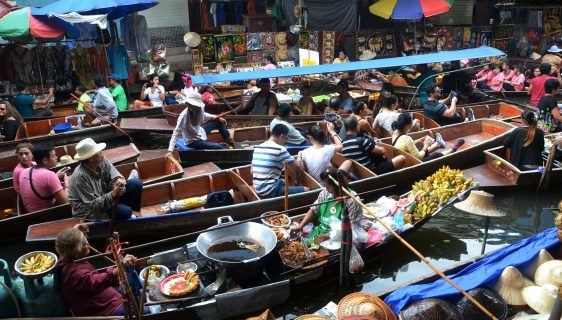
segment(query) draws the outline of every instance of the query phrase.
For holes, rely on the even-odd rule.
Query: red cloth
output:
[[[28,14],[29,20],[29,31],[31,36],[39,38],[48,38],[46,39],[60,38],[64,37],[65,33],[65,29],[60,25],[51,21],[48,17],[42,16],[31,16],[31,11],[30,9]]]
[[[539,101],[545,94],[545,90],[544,85],[547,80],[554,77],[551,77],[547,75],[541,75],[541,76],[534,78],[529,82],[532,86],[532,88],[530,94],[530,104],[534,106],[537,106]]]
[[[248,0],[247,5],[247,14],[251,16],[256,14],[256,9],[255,0]]]
[[[111,273],[113,268],[109,268],[103,271],[97,271],[88,261],[76,262],[66,262],[62,257],[59,261],[60,275],[60,285],[61,291],[64,297],[69,304],[75,316],[109,316],[113,315],[120,309],[123,304],[121,296],[115,289],[119,284],[118,278]]]

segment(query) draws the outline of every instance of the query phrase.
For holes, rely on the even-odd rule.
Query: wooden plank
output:
[[[189,177],[216,172],[220,171],[221,169],[215,164],[211,162],[207,162],[199,165],[192,166],[184,168],[183,171],[184,172],[183,176],[184,178]]]

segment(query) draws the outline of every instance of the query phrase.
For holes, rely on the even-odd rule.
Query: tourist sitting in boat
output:
[[[464,144],[465,140],[460,137],[451,149],[441,152],[435,152],[437,149],[446,147],[446,143],[443,139],[440,133],[436,133],[434,137],[429,136],[425,136],[415,140],[408,135],[412,127],[413,121],[410,113],[401,113],[398,118],[393,124],[394,131],[392,137],[392,145],[398,149],[404,151],[418,159],[424,161],[429,161],[438,158],[456,151]],[[416,146],[420,144],[424,145],[423,146],[420,152]]]
[[[297,164],[318,181],[321,181],[320,174],[329,168],[332,167],[331,160],[336,152],[341,152],[343,148],[342,140],[336,132],[333,123],[327,122],[326,124],[328,133],[335,144],[325,144],[326,138],[325,134],[321,127],[317,125],[311,126],[308,131],[308,136],[312,144],[312,146],[298,153],[297,160]],[[349,160],[345,160],[339,168],[340,169],[348,173],[352,170],[352,162]]]
[[[108,316],[124,316],[124,308],[122,296],[117,290],[120,284],[117,267],[110,267],[99,271],[88,261],[75,261],[89,255],[90,251],[89,243],[84,234],[88,230],[87,225],[83,224],[68,228],[59,233],[56,239],[55,247],[59,257],[57,268],[60,290],[75,317]],[[121,261],[126,268],[134,266],[136,259],[133,255],[126,255]],[[144,313],[150,313],[149,309],[145,307]]]
[[[48,108],[44,107],[54,95],[54,88],[49,88],[49,92],[47,96],[41,99],[37,99],[29,94],[29,88],[28,84],[24,81],[18,81],[16,84],[16,89],[18,92],[14,99],[14,103],[16,108],[20,114],[24,118],[39,117],[52,116],[53,112]]]
[[[0,142],[7,141],[11,141],[15,140],[17,132],[19,128],[23,123],[23,119],[17,110],[6,100],[0,100],[0,123],[1,127],[0,134]]]
[[[284,167],[284,163],[288,163],[288,165],[298,168],[294,158],[288,152],[284,146],[288,140],[289,128],[283,124],[277,124],[272,128],[270,137],[266,142],[254,147],[252,163],[253,183],[256,193],[261,198],[271,198],[285,195],[285,182],[281,175]],[[288,194],[293,194],[300,193],[310,190],[306,187],[302,186],[288,186]]]
[[[353,100],[350,94],[349,93],[349,86],[347,81],[345,80],[340,80],[336,86],[336,91],[339,95],[340,99],[339,113],[351,113],[353,108]]]
[[[15,151],[18,156],[18,161],[19,159],[18,165],[14,168],[13,173],[13,182],[14,190],[18,193],[20,192],[19,187],[19,178],[22,173],[28,168],[37,164],[33,160],[33,152],[34,148],[32,144],[28,142],[23,142],[18,144]]]
[[[362,135],[359,130],[358,121],[355,117],[349,117],[344,120],[344,125],[346,132],[346,136],[343,142],[342,154],[347,157],[358,162],[378,175],[394,171],[403,167],[406,162],[406,158],[401,155],[395,157],[391,160],[388,160],[384,154],[386,150],[382,147],[378,147],[373,139],[366,135]]]
[[[166,95],[164,104],[169,105],[174,104],[178,104],[176,97],[181,91],[184,87],[184,81],[182,80],[182,76],[184,75],[183,71],[179,70],[174,71],[174,76],[172,82],[168,85],[167,89],[168,95]]]
[[[305,84],[301,87],[300,91],[302,95],[297,105],[298,110],[300,111],[299,115],[312,115],[316,110],[315,103],[313,99],[312,98],[312,90],[310,86],[311,85]]]
[[[68,167],[61,169],[55,173],[49,169],[55,167],[58,159],[53,146],[45,144],[34,145],[33,156],[37,164],[26,169],[19,176],[19,191],[25,209],[28,213],[37,211],[52,207],[56,204],[60,205],[68,203],[68,197],[66,188],[69,183]]]
[[[387,131],[388,135],[393,132],[392,123],[395,122],[400,114],[397,110],[398,106],[398,100],[396,96],[392,94],[387,93],[385,94],[381,94],[380,98],[380,104],[381,108],[379,112],[376,116],[372,126],[376,130],[381,128]],[[414,119],[411,131],[420,131],[420,122],[418,119]]]
[[[92,98],[90,97],[89,93],[83,85],[79,85],[75,87],[74,94],[80,99],[77,101],[73,99],[71,103],[77,102],[77,109],[80,113],[84,113],[85,112],[84,107],[84,103],[90,103],[92,102]]]
[[[164,104],[165,96],[165,91],[164,87],[159,84],[159,77],[156,75],[150,75],[148,83],[143,84],[140,95],[140,100],[135,100],[133,104],[133,109],[138,109],[144,107],[160,107]],[[144,101],[147,99],[148,97],[148,101]]]
[[[258,81],[259,92],[253,94],[245,106],[240,106],[235,109],[236,113],[248,113],[251,115],[275,115],[277,111],[279,104],[275,93],[271,92],[271,86],[268,78],[263,78]]]
[[[118,109],[116,105],[112,95],[107,87],[106,88],[105,79],[101,76],[96,76],[94,79],[94,84],[96,88],[96,91],[93,103],[91,105],[94,111],[89,108],[86,109],[86,113],[90,115],[93,119],[90,123],[91,126],[98,126],[107,123],[107,121],[115,121],[118,116]]]
[[[297,227],[291,228],[291,234],[299,234],[307,224],[316,220],[320,223],[315,226],[312,232],[308,237],[307,242],[312,243],[319,244],[328,239],[331,230],[330,223],[341,221],[342,217],[342,201],[329,201],[336,198],[339,187],[334,181],[338,181],[338,170],[334,168],[329,168],[320,174],[321,182],[324,187],[315,202],[316,206],[311,207]],[[355,225],[360,227],[360,223],[363,217],[363,210],[352,198],[346,198],[344,201],[350,222]],[[357,194],[350,189],[345,178],[341,181],[343,188],[351,191],[355,195]]]
[[[530,96],[530,104],[535,107],[538,106],[539,101],[545,94],[545,84],[547,80],[553,78],[550,76],[551,70],[551,64],[541,64],[539,68],[540,74],[538,77],[536,72],[535,77],[531,80],[529,85],[528,92]]]
[[[538,111],[539,127],[548,133],[562,132],[562,115],[558,107],[558,103],[555,97],[560,88],[560,83],[558,79],[550,78],[544,84],[545,95],[540,100],[538,104]]]
[[[378,137],[378,135],[373,128],[371,122],[375,121],[370,116],[372,113],[365,102],[359,101],[354,104],[352,111],[352,116],[358,120],[359,129],[361,133],[367,134],[373,137]]]
[[[424,116],[432,119],[442,126],[451,124],[464,122],[465,120],[464,116],[458,112],[456,107],[458,99],[453,91],[447,98],[439,100],[442,90],[437,85],[433,84],[427,88],[428,99],[423,102]],[[445,105],[450,102],[450,106]]]
[[[515,72],[513,64],[507,61],[504,61],[502,65],[502,72],[504,75],[504,83],[506,80],[508,81],[512,79],[515,74]]]
[[[114,208],[116,221],[130,219],[134,212],[139,213],[141,209],[140,204],[143,184],[138,178],[138,172],[133,169],[127,181],[105,157],[101,151],[107,147],[105,143],[96,143],[92,138],[86,138],[77,144],[74,159],[80,161],[73,173],[68,192],[68,196],[72,209],[72,213],[75,217],[93,220],[106,220],[112,217]]]
[[[522,91],[524,88],[526,79],[525,78],[524,71],[524,67],[520,66],[515,67],[515,68],[513,77],[509,80],[504,80],[504,82],[503,89],[507,91]]]
[[[226,120],[222,118],[217,118],[215,115],[204,112],[204,108],[205,104],[202,100],[202,96],[196,91],[192,91],[185,97],[185,102],[187,106],[179,115],[176,126],[172,134],[169,145],[167,155],[171,156],[174,149],[179,138],[183,138],[185,145],[194,149],[226,149],[222,144],[213,142],[207,141],[207,134],[213,130],[218,129],[221,135],[226,142],[231,145],[233,144],[230,134],[226,127]]]
[[[281,103],[278,108],[278,116],[271,121],[270,126],[270,132],[278,124],[282,124],[286,126],[289,130],[287,138],[286,144],[292,146],[304,146],[311,145],[304,135],[291,124],[290,123],[291,108],[290,104],[286,103]]]
[[[535,169],[537,165],[541,167],[543,163],[542,154],[544,150],[544,135],[542,131],[537,128],[537,119],[535,113],[529,110],[525,110],[521,116],[524,125],[528,127],[525,128],[521,127],[515,129],[509,133],[504,142],[504,146],[506,150],[505,158],[512,164],[523,171]]]
[[[492,68],[493,66],[489,64],[485,64],[484,66],[483,64],[483,69],[479,71],[476,75],[476,79],[477,87],[478,88],[485,90],[490,90],[490,87],[493,76]]]
[[[493,77],[491,82],[490,89],[494,91],[501,91],[503,88],[503,84],[505,75],[502,71],[501,73],[500,67],[496,64],[494,64],[493,67],[492,71]]]
[[[333,60],[333,64],[342,63],[350,62],[350,61],[344,50],[340,50],[338,53],[338,57],[337,57]]]
[[[112,76],[108,76],[109,92],[110,92],[117,107],[118,111],[126,111],[128,108],[127,96],[126,95],[124,89],[120,83],[119,80],[114,79]]]

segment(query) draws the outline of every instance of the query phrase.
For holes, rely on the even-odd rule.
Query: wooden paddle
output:
[[[553,165],[557,147],[555,143],[553,143],[549,151],[549,155],[547,159],[547,161],[544,168],[544,172],[543,172],[537,188],[537,192],[542,191],[540,190],[546,191],[547,189],[550,175],[550,171],[552,170]]]
[[[117,130],[126,136],[132,142],[134,142],[132,138],[124,131],[116,125],[106,117],[97,112],[89,103],[82,100],[73,94],[71,92],[71,96],[79,101],[85,106],[92,111],[106,122],[112,126]]]

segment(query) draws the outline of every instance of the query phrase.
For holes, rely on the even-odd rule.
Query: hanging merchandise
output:
[[[303,49],[307,49],[308,51],[309,47],[310,35],[308,31],[301,31],[300,36],[299,34],[300,40],[299,38],[300,48]]]
[[[234,45],[232,42],[232,38],[228,35],[220,35],[215,37],[215,43],[216,61],[217,63],[235,61],[235,54]]]
[[[51,52],[55,70],[56,74],[56,85],[62,87],[66,86],[72,72],[72,56],[71,52],[69,48],[58,43],[57,43]]]
[[[266,49],[275,48],[275,33],[271,32],[262,32],[261,34],[260,32],[262,39],[262,45],[263,49]]]
[[[462,37],[463,48],[469,48],[470,46],[472,34],[472,29],[469,27],[463,27],[463,39]]]
[[[231,42],[233,45],[235,57],[239,57],[246,56],[247,52],[246,39],[246,34],[236,34],[228,36],[231,38]]]
[[[166,48],[164,44],[160,43],[161,44],[156,44],[152,49],[152,61],[155,62],[164,62],[167,60],[166,55]]]
[[[248,33],[247,36],[247,50],[258,50],[262,49],[262,39],[260,34],[258,33]]]
[[[112,77],[117,80],[128,79],[128,69],[131,64],[129,60],[127,52],[124,46],[120,45],[111,45],[107,47],[107,52],[110,69],[112,70]]]
[[[323,31],[322,34],[322,43],[321,60],[322,64],[331,64],[334,58],[335,42],[335,32],[333,31]]]
[[[248,51],[247,54],[247,60],[249,64],[256,65],[262,65],[263,61],[262,60],[262,51],[260,50],[254,50],[252,51]]]
[[[139,63],[139,79],[142,81],[148,80],[149,76],[155,74],[156,70],[155,66],[151,63]]]
[[[150,39],[146,19],[145,17],[134,12],[133,14],[126,16],[122,19],[120,24],[122,40],[127,50],[133,52],[138,62],[148,62],[148,58],[145,54],[150,48]]]
[[[361,31],[357,33],[356,42],[356,53],[358,57],[365,51],[369,51],[375,53],[377,58],[388,57],[392,57],[396,55],[394,35],[392,29],[384,29],[379,31],[370,30],[366,31]]]
[[[453,45],[453,49],[455,50],[459,50],[464,48],[463,45],[463,27],[454,27]]]
[[[201,42],[198,47],[201,53],[202,57],[203,63],[211,63],[216,61],[215,58],[215,36],[213,35],[201,35]]]
[[[285,61],[287,61],[289,57],[287,39],[287,33],[283,32],[279,32],[275,37],[275,43],[276,47],[275,58],[276,62]]]
[[[437,49],[438,52],[443,51],[449,51],[454,49],[454,33],[455,31],[453,27],[445,26],[438,26],[434,28],[437,35],[436,41]]]
[[[84,23],[79,23],[74,25],[74,26],[80,33],[80,38],[76,40],[81,44],[82,47],[86,48],[90,48],[95,46],[96,45],[93,39],[96,39],[98,35],[97,28],[97,26],[92,24]],[[85,40],[79,40],[81,39],[87,39]]]

